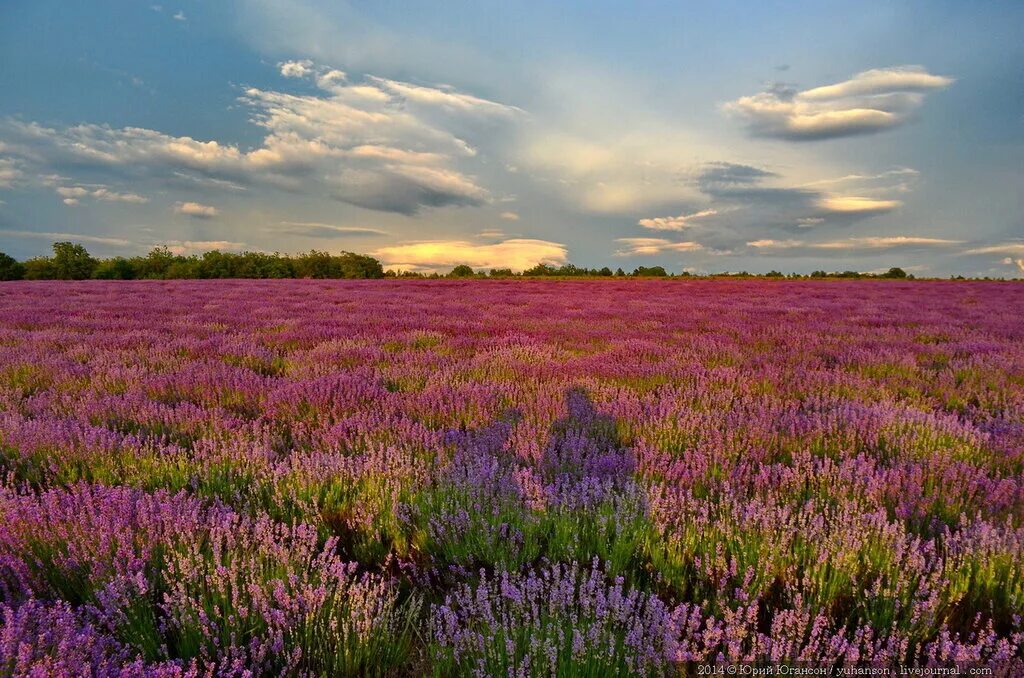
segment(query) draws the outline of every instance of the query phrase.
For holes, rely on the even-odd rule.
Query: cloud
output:
[[[506,211],[499,214],[499,218],[506,220],[513,221],[518,221],[521,217],[515,212],[510,211]]]
[[[557,131],[546,131],[526,141],[520,152],[522,165],[531,169],[534,179],[547,184],[575,207],[587,212],[602,214],[633,215],[638,210],[646,210],[688,202],[695,198],[692,189],[678,179],[685,169],[684,155],[687,144],[674,130],[647,125],[607,138],[593,138]]]
[[[761,232],[766,228],[782,231],[803,231],[831,226],[845,226],[866,219],[893,212],[904,204],[891,195],[909,192],[911,183],[917,175],[915,170],[904,168],[873,174],[851,175],[796,185],[789,184],[776,173],[759,167],[725,162],[713,162],[700,167],[693,177],[693,183],[715,207],[712,213],[703,214],[699,221],[690,221],[686,226],[697,232],[712,231],[720,238],[725,238],[730,231],[740,236],[745,231],[757,229]]]
[[[12,187],[13,183],[22,176],[22,172],[16,165],[16,160],[9,158],[0,158],[0,188],[8,188]]]
[[[451,110],[472,113],[511,115],[525,112],[518,108],[459,92],[447,86],[427,87],[371,76],[370,81],[376,84],[380,89],[398,96],[408,103],[440,107]]]
[[[689,221],[718,214],[718,211],[714,209],[706,209],[690,214],[684,214],[673,217],[658,217],[641,219],[637,225],[653,230],[670,231],[679,231],[690,226]]]
[[[208,240],[200,241],[196,241],[168,240],[161,243],[164,246],[173,254],[177,255],[186,256],[213,250],[228,251],[239,251],[245,249],[245,243],[225,241],[212,241]]]
[[[912,249],[919,250],[933,248],[946,248],[961,244],[962,241],[957,240],[911,236],[866,236],[830,241],[810,242],[797,239],[763,239],[746,242],[747,246],[763,253],[783,253],[799,255],[803,253],[815,253],[819,254],[823,251],[850,252],[852,253],[870,251],[897,249]]]
[[[1024,254],[1024,242],[1007,242],[991,245],[981,246],[965,250],[963,254],[971,255],[984,254],[996,254],[1019,255]]]
[[[296,78],[301,78],[305,77],[313,72],[313,62],[307,59],[306,60],[282,62],[278,65],[281,75],[285,77]]]
[[[373,253],[388,268],[394,270],[446,270],[457,265],[464,264],[476,268],[509,268],[519,271],[532,267],[539,263],[562,264],[567,261],[567,250],[563,244],[543,240],[531,239],[511,239],[492,244],[478,244],[457,240],[415,242],[380,248]]]
[[[898,66],[861,72],[846,81],[801,91],[791,87],[774,85],[759,94],[743,97],[724,105],[725,110],[746,122],[754,135],[792,140],[817,140],[880,132],[906,123],[921,106],[927,93],[949,87],[955,79],[928,73],[922,66]]]
[[[64,232],[36,231],[5,229],[0,229],[0,233],[15,237],[42,239],[54,241],[73,241],[85,243],[93,243],[121,247],[127,247],[133,243],[125,239],[102,236],[96,236],[79,234]]]
[[[1015,265],[1022,274],[1024,274],[1024,258],[1015,258],[1007,257],[1003,259],[1002,263],[1006,265]]]
[[[215,207],[194,202],[180,202],[175,205],[174,210],[175,213],[199,219],[209,219],[215,217],[220,213],[219,209]]]
[[[282,75],[310,80],[320,91],[303,95],[253,88],[244,89],[240,101],[251,109],[251,122],[266,131],[262,143],[249,150],[222,141],[170,136],[151,129],[86,124],[60,129],[8,119],[0,124],[0,136],[17,141],[13,151],[47,168],[96,167],[140,180],[187,179],[207,188],[261,185],[294,192],[317,194],[369,209],[411,215],[426,207],[481,205],[491,200],[490,193],[460,167],[474,161],[479,151],[467,140],[484,126],[517,116],[518,109],[446,88],[433,88],[370,77],[351,83],[344,73],[301,60],[280,64]]]
[[[174,178],[209,189],[216,190],[247,191],[246,187],[234,182],[210,177],[198,176],[180,171],[173,171],[172,174]]]
[[[340,226],[329,224],[313,222],[281,222],[281,228],[274,229],[275,233],[300,236],[322,238],[354,237],[361,236],[378,236],[387,235],[386,231],[372,228],[362,227]]]
[[[172,18],[177,21],[183,22],[187,21],[187,17],[183,11],[180,10],[174,14]]]
[[[149,202],[148,198],[132,192],[116,192],[103,185],[93,185],[87,186],[76,185],[72,186],[58,186],[54,189],[66,205],[78,205],[81,199],[87,197],[106,202],[115,202],[137,204],[145,204]]]
[[[826,213],[850,215],[869,215],[880,214],[892,211],[900,207],[902,203],[897,200],[881,200],[858,196],[827,196],[821,198],[816,205]]]
[[[665,239],[636,237],[638,238],[618,238],[617,242],[622,243],[626,247],[615,252],[615,256],[655,255],[667,252],[691,252],[700,251],[705,249],[700,243],[690,241],[675,242]]]

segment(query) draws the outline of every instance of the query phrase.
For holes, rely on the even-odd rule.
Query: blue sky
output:
[[[326,2],[261,0],[73,3],[39,0],[0,6],[0,249],[18,257],[42,254],[54,239],[77,240],[99,255],[136,254],[162,244],[185,254],[213,248],[297,252],[312,248],[373,253],[394,269],[445,270],[454,265],[526,267],[538,261],[630,267],[660,264],[673,271],[874,270],[898,265],[917,273],[1020,276],[1024,265],[1024,4],[1009,2],[716,2],[670,3]]]

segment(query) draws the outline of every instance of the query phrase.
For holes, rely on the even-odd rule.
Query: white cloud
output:
[[[886,95],[896,92],[926,92],[947,87],[955,81],[951,78],[929,74],[922,66],[905,66],[870,70],[859,73],[850,79],[836,84],[818,87],[800,93],[801,98],[812,101],[828,101],[858,96],[867,96]]]
[[[867,251],[903,248],[908,249],[941,248],[963,244],[958,240],[910,236],[865,236],[832,241],[810,242],[797,239],[762,239],[747,242],[747,246],[762,251],[808,250],[817,251]]]
[[[320,89],[320,94],[298,95],[249,87],[240,100],[252,109],[252,122],[267,131],[262,143],[251,151],[214,140],[198,140],[188,136],[174,137],[149,129],[84,124],[59,130],[8,119],[0,125],[0,133],[16,138],[24,156],[53,167],[89,164],[130,171],[133,177],[189,178],[208,187],[261,184],[295,192],[316,193],[369,209],[412,214],[425,207],[483,204],[491,199],[489,192],[459,166],[472,161],[478,153],[462,132],[472,132],[473,124],[466,128],[448,111],[473,112],[475,121],[491,118],[505,120],[519,109],[448,89],[432,88],[373,78],[357,83],[348,82],[343,73],[307,62],[284,62],[279,67],[284,75],[309,79]]]
[[[691,241],[675,242],[659,238],[620,238],[616,240],[627,247],[616,251],[615,256],[655,255],[665,252],[692,252],[704,250],[703,245]]]
[[[180,10],[173,15],[173,19],[178,21],[183,22],[187,21],[187,17],[183,11]]]
[[[777,84],[756,95],[743,97],[724,105],[725,110],[744,120],[755,135],[795,140],[823,139],[877,132],[895,127],[907,122],[922,104],[927,93],[945,88],[955,82],[952,78],[931,74],[920,66],[899,66],[861,72],[846,81],[801,91],[791,87]]]
[[[818,200],[817,206],[824,211],[829,213],[853,215],[869,215],[890,212],[900,207],[902,203],[897,200],[883,200],[857,196],[825,196]]]
[[[194,202],[180,202],[175,205],[174,210],[175,213],[199,219],[209,219],[215,217],[220,213],[219,209],[215,207]]]
[[[499,217],[502,219],[512,221],[518,221],[521,217],[515,212],[510,211],[506,211],[499,214]]]
[[[683,214],[673,217],[658,217],[641,219],[637,224],[641,226],[652,230],[671,231],[679,231],[691,225],[689,221],[715,215],[719,212],[714,209],[707,209],[690,214]]]
[[[406,102],[440,107],[464,112],[509,115],[516,113],[523,113],[522,109],[481,98],[468,94],[458,92],[451,88],[443,86],[435,87],[426,87],[372,76],[370,80],[382,90],[387,91],[402,98]]]
[[[647,121],[630,130],[619,130],[614,123],[607,123],[610,132],[607,138],[555,131],[545,131],[527,141],[519,151],[523,165],[530,168],[537,179],[548,183],[574,206],[587,212],[606,214],[632,215],[638,210],[653,209],[667,205],[697,201],[699,197],[691,187],[678,179],[686,170],[688,162],[683,160],[696,150],[693,144],[674,129]]]
[[[172,254],[186,256],[193,254],[197,254],[212,250],[231,251],[239,251],[246,248],[245,243],[226,241],[212,241],[208,240],[200,241],[195,241],[169,240],[162,243]]]
[[[997,254],[1020,255],[1024,254],[1024,242],[1007,242],[977,247],[965,250],[963,254],[973,255],[980,254]]]
[[[195,175],[180,171],[175,171],[171,174],[176,178],[209,189],[224,189],[234,191],[247,191],[246,187],[234,182],[215,178]]]
[[[275,233],[308,237],[329,238],[364,236],[378,236],[387,235],[387,231],[365,227],[341,226],[316,222],[282,222],[279,228],[274,229]]]
[[[0,158],[0,188],[10,188],[16,180],[22,176],[22,172],[16,165],[16,160],[9,158]]]
[[[508,268],[519,271],[532,267],[539,263],[558,264],[566,263],[567,251],[563,244],[543,240],[531,239],[510,239],[492,244],[476,244],[462,240],[429,241],[401,244],[378,249],[373,254],[380,258],[385,267],[394,270],[446,270],[463,263],[475,268]]]
[[[1014,258],[1008,257],[1003,260],[1003,264],[1010,265],[1015,265],[1022,274],[1024,274],[1024,258]]]
[[[149,202],[149,198],[130,192],[116,192],[103,185],[92,185],[88,186],[77,185],[73,186],[56,186],[55,191],[63,199],[63,203],[67,205],[78,205],[81,199],[87,197],[106,202],[116,202],[136,204],[145,204]]]
[[[281,75],[285,77],[298,78],[305,77],[311,73],[313,69],[313,62],[309,59],[297,61],[289,61],[278,64]]]
[[[71,241],[85,243],[92,243],[120,247],[126,247],[131,245],[131,242],[125,239],[102,236],[95,236],[64,232],[36,231],[5,229],[0,229],[0,233],[15,237],[39,239],[44,239],[54,241]]]

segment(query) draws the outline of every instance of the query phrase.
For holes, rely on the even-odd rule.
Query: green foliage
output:
[[[0,280],[94,279],[109,280],[154,279],[273,278],[383,278],[385,274],[379,261],[369,256],[345,252],[336,255],[315,250],[292,257],[275,253],[251,252],[233,253],[214,250],[200,255],[187,256],[176,254],[165,246],[155,247],[145,256],[94,259],[81,244],[58,242],[53,245],[54,257],[34,257],[22,263],[0,252]]]
[[[81,280],[91,278],[97,262],[81,244],[62,241],[53,244],[53,253],[52,264],[54,273],[57,278],[64,279]]]
[[[661,266],[646,267],[641,266],[634,269],[632,276],[643,277],[664,277],[668,275],[665,269]]]
[[[123,257],[115,257],[113,258],[100,260],[94,270],[92,276],[95,279],[112,280],[130,280],[135,278],[135,269],[130,261]]]
[[[255,278],[262,279],[306,278],[322,279],[343,278],[450,278],[569,277],[693,277],[688,271],[673,275],[662,266],[638,266],[629,275],[620,267],[613,272],[609,267],[589,268],[568,263],[558,266],[547,263],[540,263],[517,274],[510,268],[491,268],[487,274],[464,264],[456,266],[446,275],[421,273],[413,271],[385,271],[378,260],[370,256],[347,252],[336,254],[315,250],[292,256],[277,253],[249,252],[234,253],[215,250],[188,256],[173,253],[167,246],[154,247],[145,257],[97,259],[92,257],[82,245],[69,242],[58,242],[53,244],[54,256],[36,257],[21,263],[0,251],[0,280],[93,279],[114,280],[149,279],[189,279]],[[774,269],[763,274],[740,272],[714,274],[710,277],[748,278],[755,277],[782,278],[915,279],[902,268],[894,267],[883,273],[875,274],[854,271],[832,272],[816,270],[809,274],[792,273],[788,276]]]
[[[23,277],[27,280],[38,280],[57,279],[57,273],[51,257],[34,257],[25,261],[23,265]]]
[[[463,264],[454,267],[447,277],[458,278],[463,278],[472,277],[476,274],[470,266]]]
[[[879,276],[883,278],[904,279],[908,277],[908,274],[902,269],[898,267],[892,267],[885,273]]]
[[[23,278],[25,273],[24,266],[6,253],[0,252],[0,281],[19,280]]]

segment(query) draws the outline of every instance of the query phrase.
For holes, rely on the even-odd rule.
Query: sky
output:
[[[97,256],[137,255],[161,245],[184,255],[212,249],[294,252],[313,250],[369,252],[393,270],[447,270],[454,266],[527,268],[538,262],[627,269],[658,264],[673,272],[875,270],[898,266],[917,275],[1024,276],[1024,2],[922,2],[488,2],[256,0],[67,3],[59,0],[0,3],[0,249],[20,259],[46,253],[54,240],[79,241]]]

